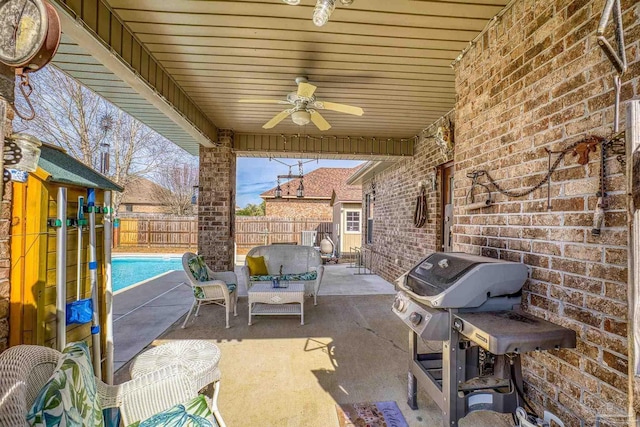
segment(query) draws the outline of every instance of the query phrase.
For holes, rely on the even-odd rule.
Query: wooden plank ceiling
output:
[[[352,135],[402,138],[412,136],[454,107],[455,94],[452,62],[468,44],[505,5],[507,0],[450,0],[446,2],[415,0],[356,0],[348,7],[339,2],[327,25],[318,28],[311,20],[316,0],[302,0],[300,5],[292,6],[278,0],[198,1],[182,0],[106,0],[114,12],[204,112],[216,126],[246,133]],[[360,106],[366,113],[361,117],[323,110],[322,114],[334,127],[322,133],[311,124],[299,126],[286,119],[270,131],[262,130],[262,125],[288,106],[275,104],[239,104],[240,98],[285,99],[288,92],[296,91],[296,76],[305,76],[317,87],[317,99]]]

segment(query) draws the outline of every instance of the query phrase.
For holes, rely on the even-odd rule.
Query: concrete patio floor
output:
[[[392,313],[393,287],[376,276],[354,276],[346,266],[337,266],[335,278],[341,276],[339,289],[350,288],[356,293],[361,282],[381,280],[368,284],[380,295],[325,295],[318,298],[318,306],[314,306],[311,299],[306,299],[304,327],[296,317],[256,317],[251,327],[247,325],[248,310],[246,297],[240,296],[238,317],[232,318],[230,329],[224,329],[224,310],[218,306],[203,307],[199,316],[184,329],[180,328],[182,316],[150,345],[155,346],[171,340],[200,339],[212,341],[221,349],[220,368],[223,374],[219,405],[228,427],[298,426],[319,427],[338,427],[335,404],[395,400],[410,426],[442,426],[441,412],[422,389],[419,394],[419,409],[414,411],[407,406],[406,400],[409,329]],[[460,422],[461,426],[507,427],[512,425],[510,416],[486,412],[472,413]],[[116,383],[128,380],[128,362],[116,374]]]

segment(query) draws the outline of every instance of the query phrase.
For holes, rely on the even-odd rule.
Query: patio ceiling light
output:
[[[317,0],[316,6],[314,10],[313,17],[313,21],[316,26],[322,26],[326,24],[335,8],[335,0]]]
[[[313,21],[316,26],[324,26],[328,21],[331,15],[335,8],[336,3],[338,0],[317,0],[313,15]],[[290,5],[299,5],[302,0],[284,0],[282,1]],[[351,5],[354,0],[339,0],[341,4],[344,5]]]

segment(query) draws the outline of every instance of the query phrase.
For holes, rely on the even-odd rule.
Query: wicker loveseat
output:
[[[247,257],[263,257],[268,271],[268,275],[251,275],[247,260],[241,270],[242,274],[245,278],[249,290],[255,283],[264,282],[271,282],[273,278],[279,276],[282,267],[282,280],[286,280],[304,283],[305,287],[305,294],[314,296],[314,305],[317,305],[317,296],[324,272],[324,268],[321,257],[319,252],[313,248],[308,246],[288,245],[269,245],[267,246],[258,246],[253,248],[248,252]]]

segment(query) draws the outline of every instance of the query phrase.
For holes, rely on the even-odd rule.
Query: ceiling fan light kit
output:
[[[291,116],[294,123],[301,126],[307,125],[311,120],[311,115],[308,111],[304,110],[300,110],[298,111],[294,111]]]

